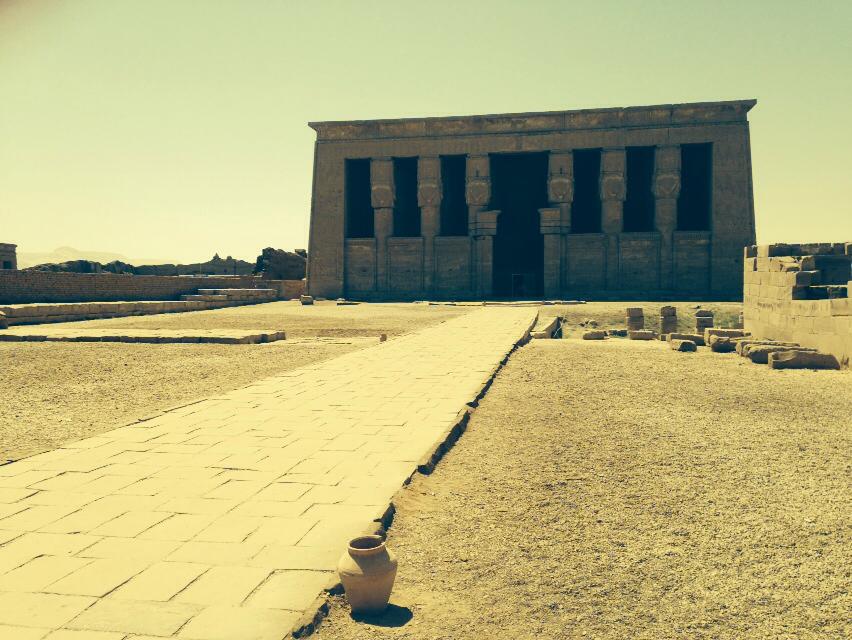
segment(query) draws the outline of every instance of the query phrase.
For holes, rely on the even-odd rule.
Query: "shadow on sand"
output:
[[[401,627],[408,623],[413,617],[412,611],[407,607],[403,607],[393,604],[389,604],[386,610],[379,614],[351,614],[352,619],[358,622],[383,627]]]

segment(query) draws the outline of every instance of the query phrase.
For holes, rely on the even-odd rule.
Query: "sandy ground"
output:
[[[470,307],[391,303],[338,306],[333,302],[321,302],[304,307],[296,300],[269,303],[204,311],[119,318],[73,323],[81,328],[190,329],[284,329],[289,337],[318,336],[344,337],[361,336],[377,337],[382,333],[392,336],[406,333],[468,312]]]
[[[851,590],[849,453],[852,445],[852,372],[773,371],[730,354],[677,354],[658,342],[553,340],[535,341],[514,354],[475,413],[468,430],[430,477],[419,476],[401,493],[388,544],[399,556],[400,568],[391,608],[383,617],[356,622],[340,596],[316,636],[323,640],[505,638],[644,638],[759,638],[836,639],[852,637]]]
[[[51,325],[51,329],[67,326],[77,328],[206,329],[226,328],[285,329],[292,340],[260,345],[74,343],[0,343],[0,460],[16,459],[125,424],[152,412],[244,386],[259,379],[374,344],[382,332],[394,337],[467,312],[463,308],[420,305],[379,305],[337,306],[332,303],[303,307],[297,303],[280,302],[210,311],[123,318]],[[306,336],[343,336],[334,340],[304,341]]]

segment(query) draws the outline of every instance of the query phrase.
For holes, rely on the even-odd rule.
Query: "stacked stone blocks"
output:
[[[787,341],[834,355],[844,366],[848,366],[852,353],[852,300],[849,296],[852,277],[852,243],[812,243],[808,244],[780,244],[746,247],[744,263],[744,326],[756,339]]]

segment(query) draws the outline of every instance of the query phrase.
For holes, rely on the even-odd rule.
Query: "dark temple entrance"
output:
[[[520,153],[516,154],[496,154],[491,156],[492,198],[492,208],[501,211],[498,219],[497,234],[494,239],[493,276],[494,295],[498,297],[524,298],[541,296],[543,292],[543,240],[540,230],[538,209],[548,206],[547,186],[548,166],[548,153]]]

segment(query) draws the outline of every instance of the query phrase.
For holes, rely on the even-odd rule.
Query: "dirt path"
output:
[[[353,621],[342,598],[337,598],[317,637],[326,640],[389,638],[444,640],[464,638],[850,638],[850,553],[849,451],[852,444],[852,372],[774,372],[731,355],[673,353],[660,344],[610,340],[603,343],[538,340],[514,354],[472,419],[467,432],[429,478],[419,476],[402,494],[388,541],[401,561],[390,613],[369,623]]]

